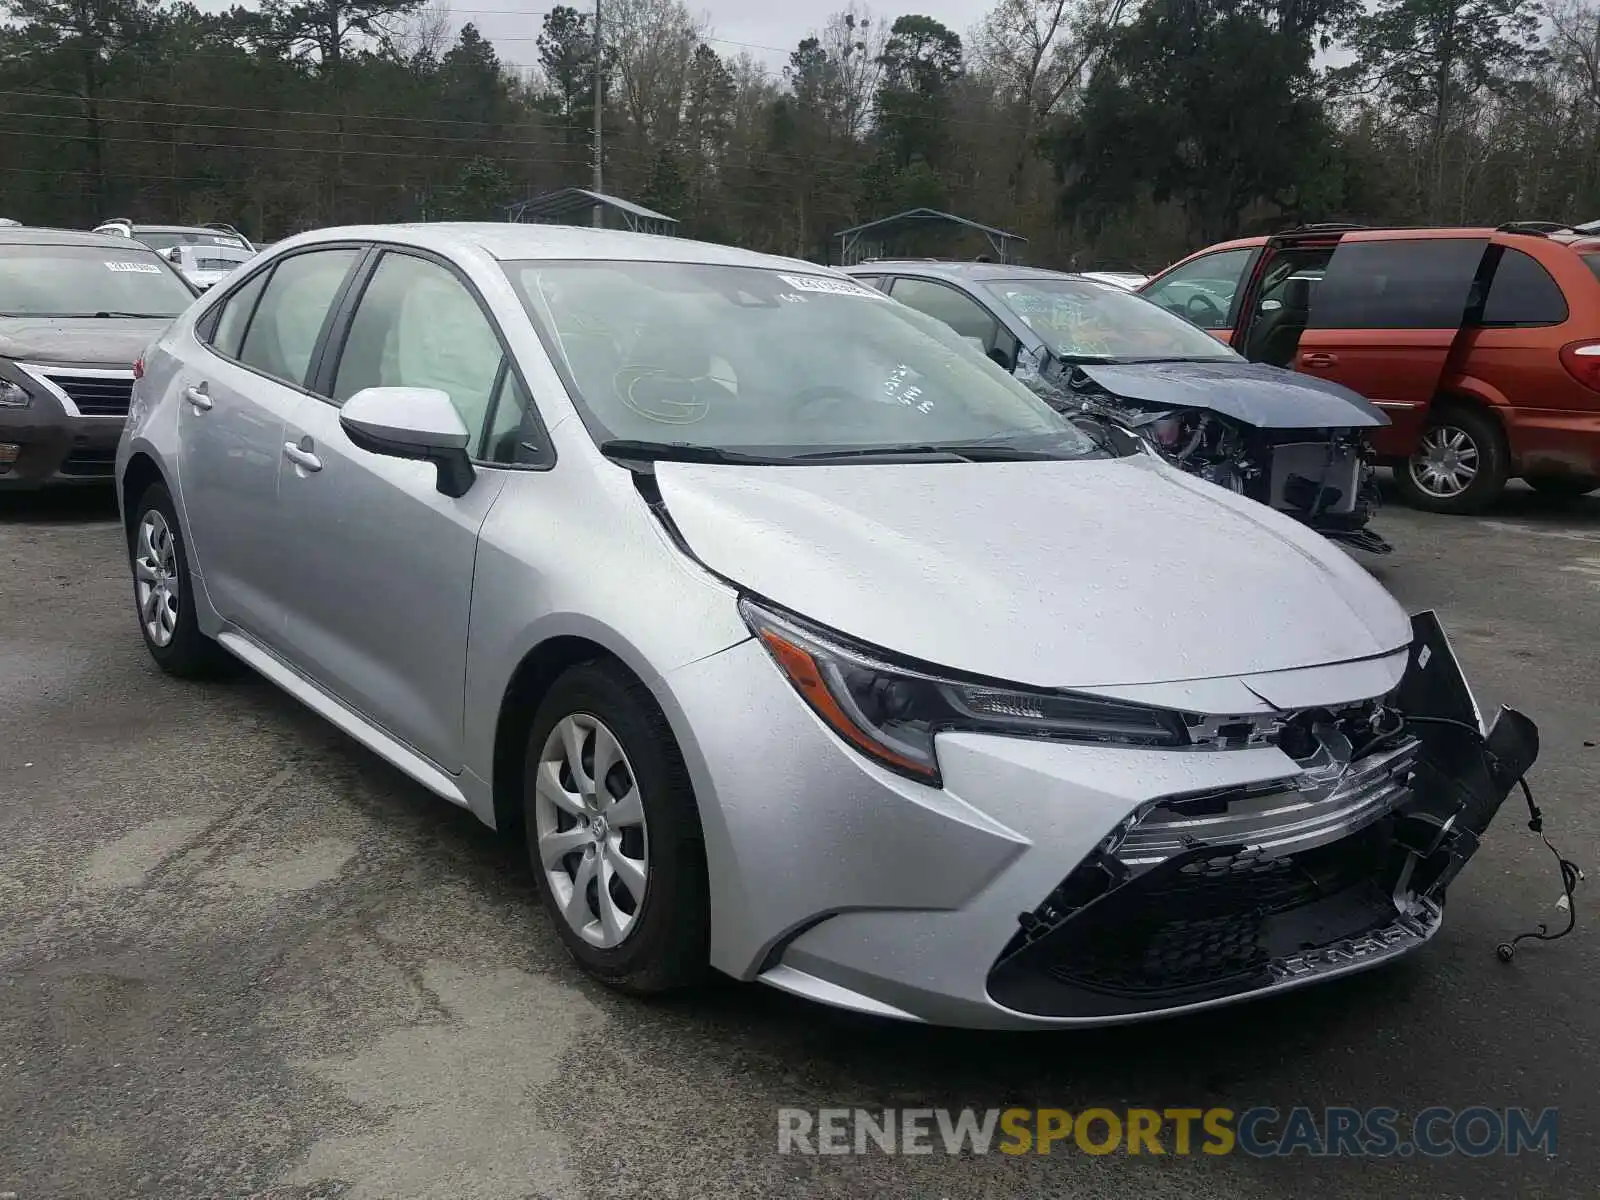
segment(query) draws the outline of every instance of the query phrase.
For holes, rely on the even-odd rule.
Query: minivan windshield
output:
[[[597,441],[652,445],[658,457],[734,460],[820,461],[885,453],[965,459],[1103,457],[1131,452],[1063,417],[943,325],[853,281],[807,271],[643,261],[517,261],[503,264],[558,365],[563,367],[584,421]]]
[[[1113,284],[1088,279],[1063,277],[1004,280],[987,283],[988,290],[1026,324],[1044,343],[1053,356],[1064,361],[1143,362],[1180,359],[1233,359],[1238,355],[1209,334],[1153,302]]]
[[[137,316],[172,317],[184,311],[195,297],[178,275],[152,252],[137,245],[103,246],[27,245],[0,246],[0,316],[73,318]]]

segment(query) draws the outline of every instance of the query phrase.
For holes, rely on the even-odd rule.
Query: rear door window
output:
[[[238,359],[245,365],[292,385],[305,387],[314,352],[330,310],[360,252],[354,248],[339,248],[297,254],[278,262],[249,324]]]
[[[1560,287],[1541,264],[1529,254],[1510,247],[1497,247],[1502,253],[1492,276],[1479,324],[1489,327],[1528,327],[1557,325],[1567,321],[1569,310]]]
[[[1323,277],[1312,290],[1309,325],[1314,329],[1454,329],[1460,327],[1467,310],[1471,289],[1488,243],[1487,239],[1459,238],[1353,241],[1347,238],[1339,243]]]

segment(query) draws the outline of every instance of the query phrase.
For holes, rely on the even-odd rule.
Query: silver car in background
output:
[[[597,978],[643,993],[694,983],[712,969],[869,1014],[982,1027],[1047,1027],[1131,1019],[1227,1002],[1370,966],[1421,945],[1440,927],[1443,894],[1534,750],[1525,717],[1483,724],[1432,617],[1409,619],[1367,573],[1304,526],[1168,466],[1116,427],[1060,415],[940,324],[823,267],[682,240],[544,226],[424,225],[332,229],[290,238],[193,306],[146,355],[117,462],[138,625],[155,661],[181,677],[239,658],[443,798],[523,837],[554,924],[574,958]]]

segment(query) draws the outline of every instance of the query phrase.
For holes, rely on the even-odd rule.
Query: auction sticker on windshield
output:
[[[839,280],[822,277],[796,276],[780,274],[779,278],[795,290],[815,293],[881,299],[886,298],[883,294],[873,289],[844,280]]]
[[[153,263],[118,261],[107,261],[104,265],[112,272],[161,274],[161,268]]]

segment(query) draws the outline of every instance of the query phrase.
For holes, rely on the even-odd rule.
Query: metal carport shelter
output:
[[[515,223],[587,224],[596,208],[600,208],[603,214],[613,214],[627,230],[638,232],[671,235],[678,223],[676,219],[621,198],[579,187],[568,187],[516,203],[507,209],[508,220]]]
[[[945,224],[964,230],[977,231],[985,236],[998,261],[1011,262],[1011,247],[1028,239],[1023,236],[973,221],[953,214],[927,208],[917,208],[846,229],[834,235],[840,242],[841,266],[853,265],[867,258],[884,256],[884,247],[896,237],[924,228],[931,224]]]

